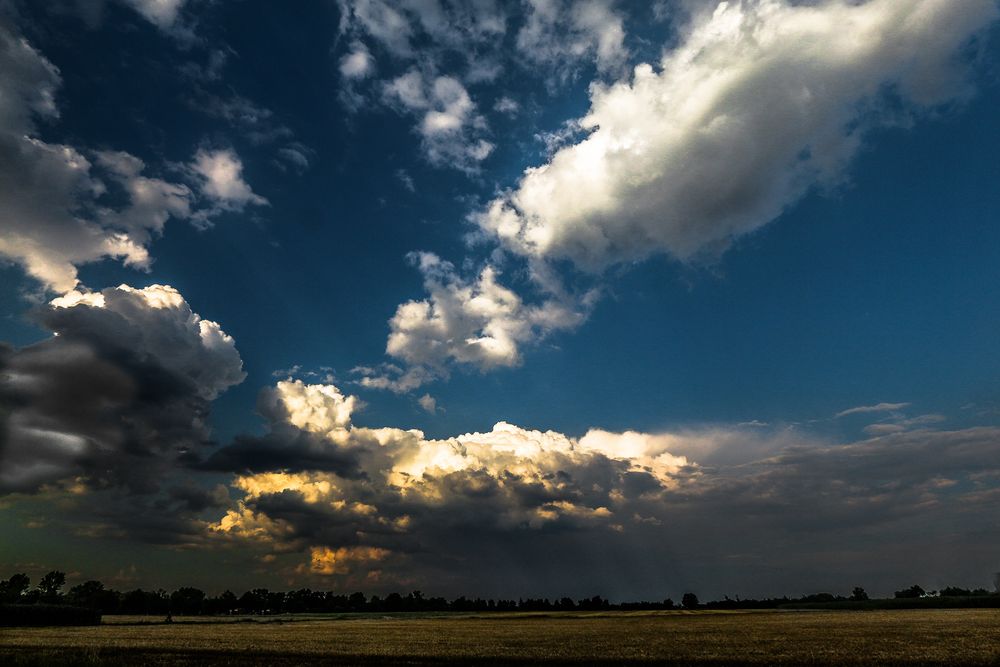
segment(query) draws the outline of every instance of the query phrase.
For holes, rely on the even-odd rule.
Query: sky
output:
[[[644,4],[601,0],[319,0],[311,3],[193,0],[0,0],[0,570],[40,576],[53,568],[118,587],[286,588],[516,597],[604,595],[614,600],[849,592],[856,585],[880,595],[911,585],[989,587],[1000,568],[1000,385],[1000,7],[995,0],[661,0]]]

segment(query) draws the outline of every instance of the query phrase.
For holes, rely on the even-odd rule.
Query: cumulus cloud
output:
[[[77,266],[111,257],[137,269],[148,269],[151,261],[147,248],[171,217],[204,222],[221,209],[235,210],[249,203],[264,203],[240,178],[240,162],[232,155],[199,154],[194,169],[204,171],[203,190],[212,207],[197,209],[198,197],[187,185],[145,175],[146,163],[131,154],[113,151],[90,151],[63,144],[49,143],[38,138],[38,122],[58,119],[55,95],[60,83],[59,70],[21,36],[7,28],[0,28],[0,229],[0,256],[16,263],[47,288],[61,293],[77,287]]]
[[[843,577],[871,571],[856,556],[887,553],[900,541],[932,545],[955,530],[977,531],[977,518],[998,507],[998,432],[991,427],[951,431],[918,430],[840,444],[787,428],[713,426],[658,433],[590,429],[580,438],[498,422],[491,430],[434,440],[413,429],[359,427],[351,422],[351,398],[333,386],[286,381],[265,393],[265,403],[284,407],[269,414],[269,429],[284,436],[265,445],[271,450],[269,466],[242,466],[232,485],[240,493],[237,502],[209,528],[214,537],[291,559],[291,573],[361,582],[374,571],[390,586],[435,584],[439,589],[504,591],[521,590],[586,594],[581,579],[637,596],[650,585],[677,586],[709,575],[746,588],[747,571],[763,577],[760,592],[772,593],[789,584],[785,569],[834,568]],[[331,464],[308,469],[299,465],[300,450],[289,441],[295,430],[312,435],[325,461],[352,460],[346,474]],[[234,443],[229,458],[234,462],[247,453]],[[741,571],[729,577],[726,563]]]
[[[616,434],[597,430],[578,440],[559,433],[528,430],[501,421],[487,433],[470,433],[442,440],[427,439],[419,430],[359,427],[351,423],[350,412],[357,402],[330,385],[307,385],[299,381],[283,381],[265,393],[262,403],[280,408],[268,411],[269,431],[278,437],[257,441],[252,449],[239,441],[221,450],[215,457],[244,472],[233,483],[244,496],[212,529],[219,535],[262,542],[272,548],[336,553],[341,549],[375,549],[383,556],[425,550],[430,533],[451,532],[475,526],[501,532],[583,527],[607,531],[633,515],[632,502],[675,485],[689,462],[664,450],[668,440],[637,433]],[[312,436],[313,469],[302,468],[301,435]],[[265,457],[268,467],[257,465]]]
[[[526,303],[518,294],[500,283],[498,269],[488,264],[472,279],[464,279],[451,264],[430,253],[414,253],[411,258],[423,276],[428,298],[401,303],[389,323],[390,331],[386,347],[387,354],[405,363],[407,370],[392,367],[380,375],[362,367],[361,385],[406,392],[436,377],[447,376],[449,367],[456,364],[486,371],[501,367],[513,367],[521,363],[523,346],[540,341],[552,332],[574,328],[585,320],[591,295],[575,301],[568,297],[552,296],[537,304]]]
[[[4,348],[0,357],[0,493],[36,491],[45,484],[71,483],[80,488],[120,488],[137,494],[158,491],[162,474],[195,455],[210,439],[206,421],[212,399],[245,377],[235,343],[216,322],[200,318],[175,289],[161,284],[139,289],[123,285],[98,292],[72,291],[39,309],[34,319],[54,335],[40,342],[20,349]]]
[[[734,240],[768,223],[813,187],[829,188],[840,184],[869,127],[899,121],[899,115],[951,102],[967,92],[960,49],[998,16],[995,2],[984,0],[957,3],[941,0],[795,3],[778,0],[720,3],[714,12],[700,13],[674,49],[667,50],[658,64],[637,66],[631,77],[611,85],[593,85],[590,112],[578,123],[589,135],[556,151],[545,165],[527,170],[515,188],[494,200],[478,218],[480,226],[510,250],[530,257],[567,258],[589,271],[663,252],[683,261],[719,252]]]

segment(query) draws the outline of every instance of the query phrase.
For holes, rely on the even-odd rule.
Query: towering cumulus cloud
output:
[[[527,170],[516,187],[493,201],[478,218],[479,225],[512,251],[531,257],[567,258],[588,271],[662,252],[682,260],[719,252],[735,239],[768,223],[811,188],[836,186],[861,144],[866,128],[900,120],[900,116],[955,100],[967,92],[960,50],[999,14],[993,0],[826,1],[803,3],[774,0],[718,3],[716,10],[697,16],[677,47],[666,51],[657,65],[639,65],[630,80],[592,87],[590,112],[578,122],[588,136],[555,152],[547,164]]]
[[[998,432],[994,427],[937,432],[920,425],[855,443],[836,444],[797,429],[756,426],[713,426],[655,434],[591,429],[581,437],[523,428],[501,421],[488,431],[432,440],[418,430],[361,427],[352,422],[358,401],[335,387],[287,380],[262,393],[260,405],[269,427],[263,436],[244,436],[212,455],[203,468],[237,472],[231,486],[239,496],[235,504],[207,528],[211,536],[258,554],[284,575],[298,580],[336,576],[340,584],[385,588],[433,585],[437,590],[532,591],[587,593],[594,580],[640,596],[652,582],[696,581],[708,571],[715,580],[740,582],[740,566],[780,548],[785,566],[797,561],[812,569],[826,557],[844,571],[858,570],[857,554],[890,553],[901,538],[911,545],[953,529],[958,540],[975,534],[979,513],[996,507]],[[932,548],[922,552],[919,567],[926,567],[943,553]],[[783,574],[775,569],[770,586],[781,586]],[[916,523],[931,532],[912,531]]]
[[[307,550],[311,555],[311,568],[319,574],[348,573],[352,559],[364,561],[364,568],[371,569],[373,560],[465,557],[460,535],[467,530],[494,537],[519,533],[584,530],[603,532],[620,530],[622,522],[632,522],[644,503],[681,483],[683,476],[691,475],[686,458],[670,454],[671,439],[636,433],[616,434],[596,430],[577,440],[560,433],[528,430],[501,421],[491,431],[435,440],[416,430],[358,427],[350,419],[357,401],[329,385],[307,385],[299,381],[283,381],[262,395],[262,412],[270,423],[268,435],[241,438],[211,458],[207,468],[241,470],[233,485],[244,493],[242,500],[215,525],[214,531],[230,538],[247,539],[278,552]]]
[[[119,488],[138,493],[155,492],[165,473],[191,459],[209,438],[207,420],[210,402],[227,388],[243,380],[242,362],[233,341],[216,323],[199,317],[175,289],[157,284],[140,290],[124,285],[99,292],[71,292],[41,308],[35,318],[54,335],[39,343],[19,349],[0,348],[0,492],[33,492],[43,485],[69,481],[81,488]]]

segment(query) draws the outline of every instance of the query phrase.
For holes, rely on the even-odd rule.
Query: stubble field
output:
[[[162,618],[107,617],[103,626],[71,628],[0,628],[0,665],[70,664],[226,665],[515,664],[625,664],[630,663],[736,665],[895,665],[1000,665],[1000,610],[900,610],[856,612],[689,612],[533,613],[466,615],[387,616],[367,615],[272,617],[249,619],[213,618],[179,618],[167,625]]]

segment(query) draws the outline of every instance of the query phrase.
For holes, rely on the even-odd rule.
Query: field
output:
[[[107,617],[103,626],[74,628],[0,628],[0,665],[190,664],[241,665],[498,664],[622,664],[634,662],[723,665],[950,664],[1000,665],[1000,610],[911,610],[856,612],[847,611],[524,613],[385,616],[369,615],[270,617],[250,619],[210,618],[178,618],[166,625],[161,618]]]

